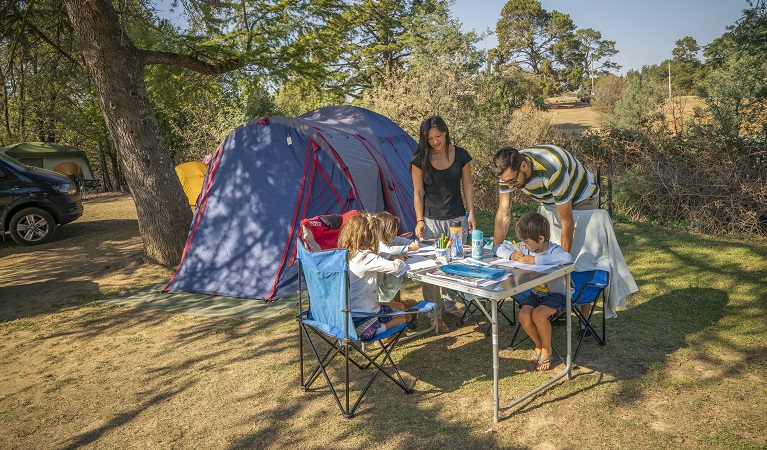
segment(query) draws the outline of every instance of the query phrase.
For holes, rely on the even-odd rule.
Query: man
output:
[[[561,246],[567,251],[571,252],[574,228],[573,210],[598,209],[599,189],[591,173],[567,151],[552,145],[541,145],[519,151],[507,146],[496,153],[493,160],[493,172],[499,179],[499,206],[495,217],[494,234],[494,246],[502,243],[506,236],[511,221],[510,210],[511,189],[520,189],[535,200],[548,205],[554,205],[562,226]]]
[[[552,145],[539,145],[521,151],[510,147],[503,148],[496,153],[493,160],[493,172],[499,179],[499,206],[495,217],[493,246],[501,244],[505,238],[511,221],[510,208],[511,189],[520,189],[535,200],[548,205],[554,204],[562,226],[561,245],[568,253],[572,248],[574,225],[573,210],[584,210],[597,209],[599,205],[599,188],[596,184],[593,175],[576,159],[568,151]],[[590,310],[590,305],[583,305],[581,310],[587,317]]]

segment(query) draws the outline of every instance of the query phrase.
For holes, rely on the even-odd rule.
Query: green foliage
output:
[[[616,105],[623,96],[625,85],[625,79],[614,75],[607,75],[597,80],[595,86],[595,93],[591,101],[592,107],[603,115],[609,115],[614,113]]]
[[[471,121],[464,115],[477,113],[475,106],[488,102],[494,107],[508,107],[506,96],[496,94],[507,86],[490,82],[481,83],[483,96],[479,98],[475,83],[478,71],[482,64],[482,54],[474,48],[478,38],[474,33],[463,33],[460,29],[460,24],[441,15],[434,15],[424,20],[420,27],[421,38],[413,41],[412,53],[407,60],[407,70],[400,69],[366,93],[360,103],[391,118],[413,136],[417,136],[421,121],[430,115],[438,114],[443,116],[451,128],[451,135],[456,142],[461,143],[469,131]]]
[[[462,33],[459,23],[437,15],[421,23],[421,38],[414,42],[412,53],[407,60],[407,70],[400,72],[366,93],[360,104],[387,116],[417,139],[421,122],[430,115],[439,114],[447,121],[454,144],[465,147],[471,153],[475,192],[476,208],[497,208],[497,181],[492,175],[490,164],[492,156],[498,149],[512,141],[515,131],[520,134],[539,132],[539,127],[521,131],[523,122],[529,125],[534,121],[518,121],[520,108],[529,103],[539,106],[543,105],[543,94],[534,76],[516,68],[510,68],[502,74],[479,70],[485,65],[484,55],[476,50],[475,44],[479,38],[473,33]],[[533,106],[527,115],[532,115]]]
[[[694,64],[700,62],[698,59],[697,54],[700,49],[700,47],[695,39],[689,36],[683,38],[676,41],[675,47],[672,51],[672,54],[674,61]]]
[[[700,62],[697,56],[700,48],[694,38],[688,36],[676,41],[676,46],[672,51],[673,59],[669,62],[671,67],[671,75],[672,89],[675,95],[693,95],[697,84],[703,78],[703,66]]]
[[[562,49],[557,52],[557,59],[563,67],[561,71],[566,77],[566,89],[578,89],[583,87],[591,78],[607,74],[612,70],[621,68],[608,58],[618,53],[615,41],[603,40],[600,32],[592,29],[577,29],[573,38],[563,42],[554,48]]]
[[[569,15],[556,11],[546,12],[537,0],[510,0],[505,5],[496,26],[499,45],[490,55],[497,69],[502,71],[511,66],[521,66],[542,77],[541,85],[549,97],[558,94],[564,89],[571,90],[580,88],[584,82],[593,76],[619,67],[608,59],[617,53],[614,41],[603,40],[600,32],[589,28],[577,30]]]
[[[271,98],[263,88],[259,88],[257,81],[238,70],[218,77],[207,77],[173,67],[163,66],[148,67],[146,73],[148,92],[155,114],[162,129],[165,142],[175,164],[195,160],[200,160],[206,155],[214,152],[223,139],[233,130],[248,120],[272,114],[274,109]]]
[[[493,57],[498,68],[502,68],[513,62],[520,63],[539,75],[542,71],[542,64],[546,61],[552,61],[555,57],[554,51],[556,46],[564,40],[570,39],[575,27],[569,15],[554,11],[550,13],[542,8],[541,4],[536,0],[509,0],[504,6],[501,12],[501,16],[496,26],[498,41],[498,47],[494,53]]]
[[[22,2],[9,1],[3,4],[0,22],[0,79],[3,85],[2,110],[0,117],[0,147],[24,141],[45,141],[65,143],[84,150],[88,155],[96,177],[101,178],[102,166],[101,161],[102,149],[108,151],[109,147],[102,144],[108,140],[103,119],[92,93],[92,86],[80,61],[77,44],[66,17],[61,12],[61,5],[53,2],[27,4]]]
[[[403,69],[413,46],[429,32],[425,17],[436,18],[440,23],[444,23],[448,16],[448,6],[446,2],[435,0],[420,1],[414,0],[362,0],[351,5],[340,19],[345,23],[339,62],[337,63],[344,76],[342,82],[344,92],[357,96],[364,90],[391,76],[397,71]]]
[[[709,73],[701,85],[701,95],[705,98],[707,110],[698,112],[698,121],[695,127],[697,133],[703,135],[716,136],[730,143],[736,142],[743,136],[761,134],[767,131],[762,127],[767,113],[767,70],[760,57],[744,54],[742,56],[734,55],[729,57]]]
[[[657,107],[663,98],[663,90],[652,77],[646,75],[644,69],[642,72],[630,71],[626,77],[626,85],[621,99],[616,103],[613,114],[606,117],[606,121],[611,127],[630,129],[651,128],[661,116],[657,111]]]

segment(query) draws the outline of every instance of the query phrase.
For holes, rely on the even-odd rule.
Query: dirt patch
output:
[[[547,105],[549,109],[548,114],[552,126],[566,135],[573,137],[578,137],[585,131],[592,129],[601,127],[601,115],[591,107],[589,103],[581,102],[575,97],[555,97],[547,100]]]
[[[167,267],[145,262],[143,258],[143,243],[139,236],[135,207],[129,194],[107,193],[84,201],[84,216],[73,223],[58,227],[53,242],[42,246],[23,247],[17,244],[6,235],[5,241],[0,243],[0,258],[4,262],[0,271],[0,288],[3,294],[0,300],[0,320],[9,320],[53,312],[71,306],[98,299],[108,294],[168,278],[171,272]],[[19,297],[27,300],[19,303]]]

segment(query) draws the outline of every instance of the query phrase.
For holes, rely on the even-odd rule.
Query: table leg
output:
[[[572,342],[571,331],[572,319],[571,321],[572,311],[572,297],[571,289],[567,288],[566,291],[566,311],[567,317],[566,321],[567,335],[567,354],[566,363],[568,380],[572,380]],[[569,272],[566,276],[566,285],[567,287],[571,286],[571,275]]]
[[[494,423],[498,423],[499,409],[499,367],[498,324],[498,304],[497,300],[491,300],[491,321],[493,357],[493,385]]]

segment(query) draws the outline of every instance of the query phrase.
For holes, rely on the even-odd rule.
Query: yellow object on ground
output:
[[[205,163],[198,161],[192,161],[186,163],[180,164],[175,167],[175,170],[185,193],[188,199],[189,205],[196,206],[197,200],[202,189],[204,178],[207,170],[207,166]]]

